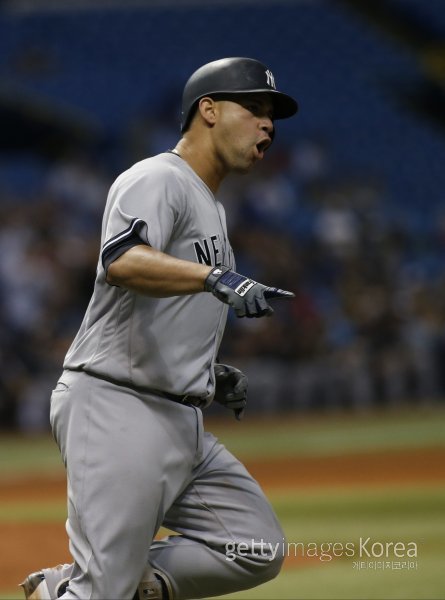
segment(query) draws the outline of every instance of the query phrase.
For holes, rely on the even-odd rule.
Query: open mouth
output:
[[[271,144],[271,141],[268,137],[257,144],[256,146],[260,154],[263,154]]]
[[[270,138],[265,138],[265,139],[256,144],[257,153],[259,158],[262,159],[266,150],[271,145],[271,141]]]

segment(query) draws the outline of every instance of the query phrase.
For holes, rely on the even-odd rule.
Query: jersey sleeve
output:
[[[181,191],[175,179],[159,172],[147,173],[126,174],[115,182],[110,191],[105,215],[104,232],[104,241],[101,253],[102,265],[106,271],[110,264],[130,248],[136,245],[145,244],[161,251],[165,249],[181,216],[183,203]]]

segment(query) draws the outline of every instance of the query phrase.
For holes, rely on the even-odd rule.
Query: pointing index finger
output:
[[[264,297],[268,299],[279,298],[286,298],[290,299],[295,297],[295,294],[292,292],[278,288],[272,287],[268,287],[264,292]]]

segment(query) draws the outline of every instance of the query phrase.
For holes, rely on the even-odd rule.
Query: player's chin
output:
[[[238,161],[236,165],[234,165],[233,171],[240,174],[245,174],[250,172],[254,166],[258,161],[258,160],[255,156],[251,156],[243,160]]]
[[[234,172],[238,174],[246,174],[250,172],[252,170],[253,166],[254,163],[251,164],[246,166],[239,166],[233,169]]]

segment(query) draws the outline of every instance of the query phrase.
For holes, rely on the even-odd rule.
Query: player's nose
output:
[[[261,117],[260,125],[260,129],[264,132],[269,136],[272,141],[274,137],[274,126],[273,122],[271,118],[267,116],[266,116],[262,118]]]
[[[265,115],[260,118],[260,129],[261,129],[267,133],[271,138],[274,130],[274,125],[272,120],[269,116]]]

